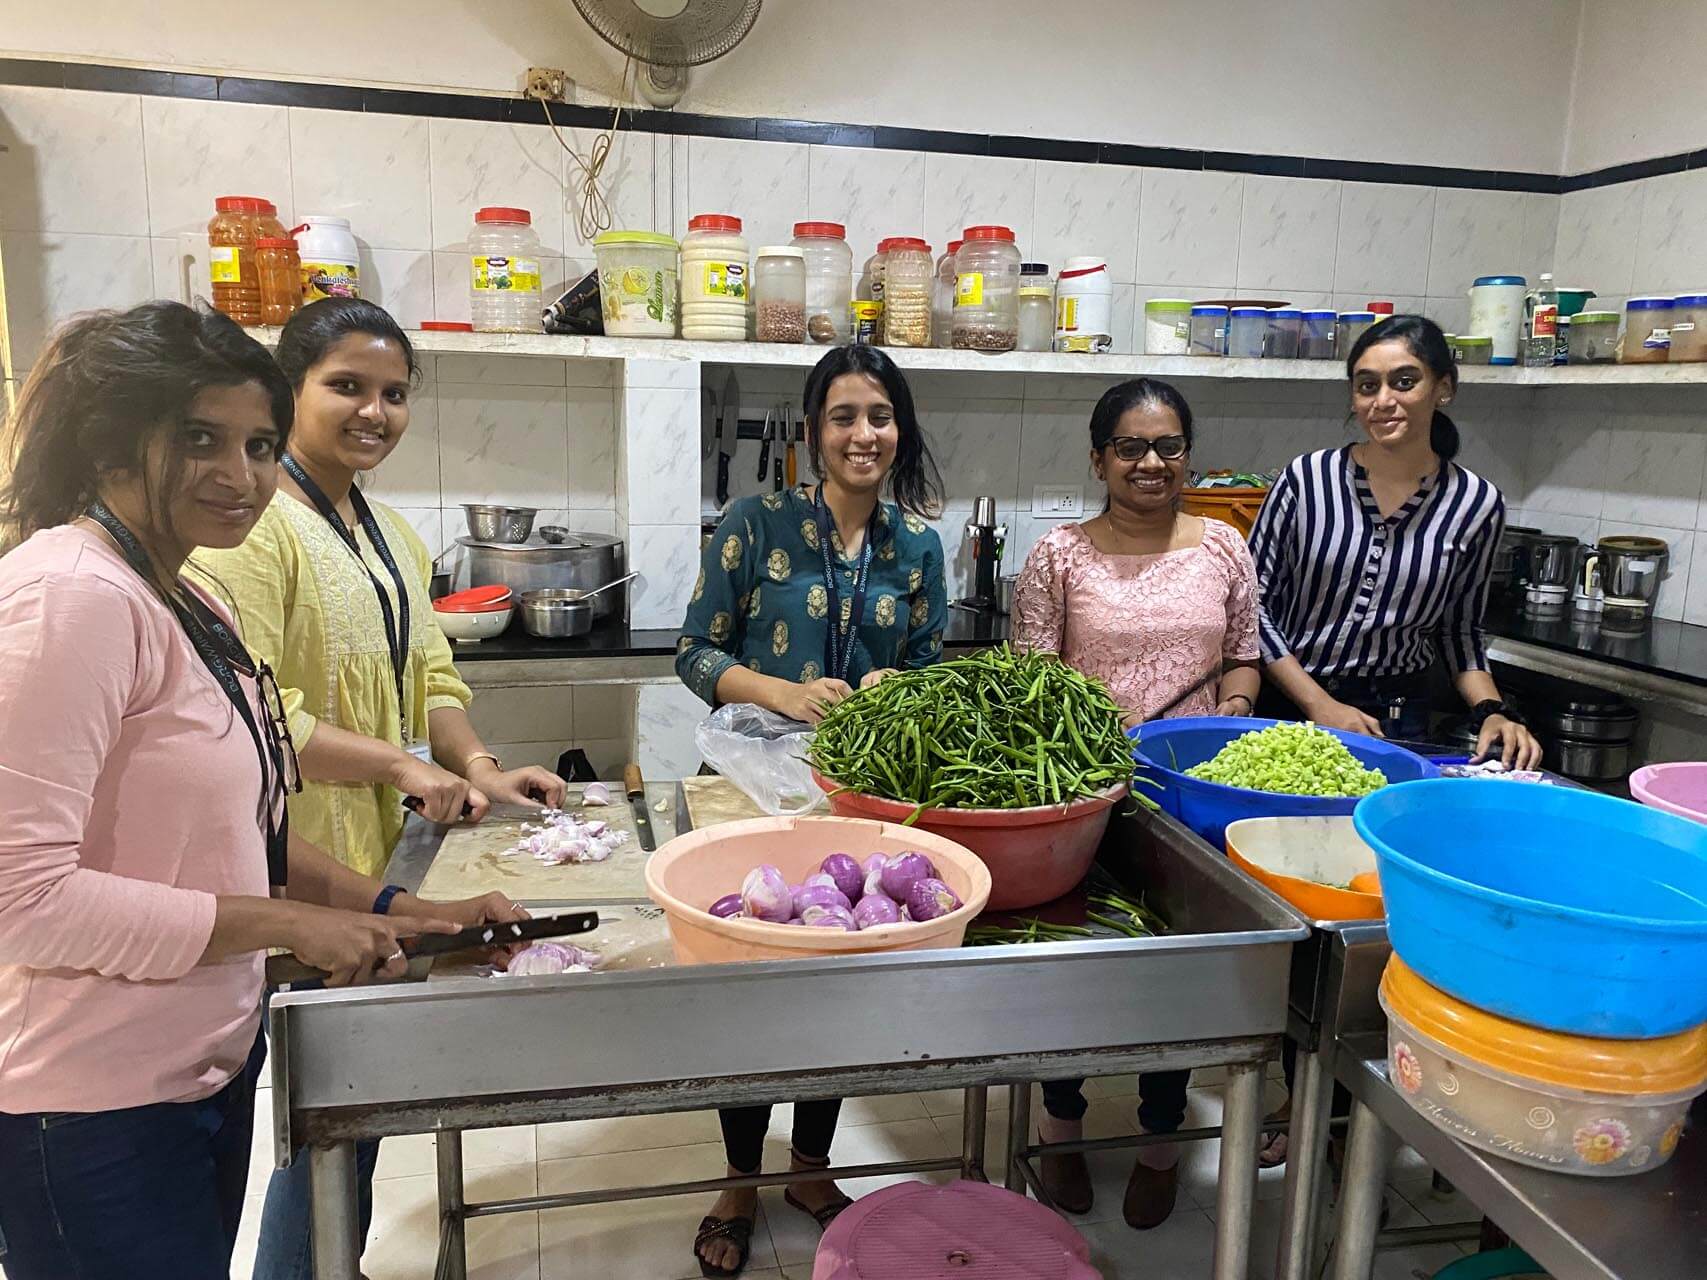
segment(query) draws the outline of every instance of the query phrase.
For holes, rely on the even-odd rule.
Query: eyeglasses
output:
[[[281,691],[271,668],[263,661],[257,660],[254,676],[266,709],[270,731],[281,773],[279,781],[287,795],[301,794],[303,783],[299,759],[289,729],[289,718],[283,703]]]
[[[1126,462],[1142,461],[1153,448],[1158,457],[1166,461],[1174,461],[1184,457],[1188,450],[1188,444],[1184,435],[1170,435],[1153,440],[1132,436],[1118,436],[1109,440],[1106,447],[1112,448],[1117,458]]]

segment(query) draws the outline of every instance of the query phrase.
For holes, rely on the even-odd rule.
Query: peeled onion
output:
[[[741,894],[735,893],[726,895],[714,902],[708,909],[709,913],[715,917],[722,918],[727,918],[739,915],[744,909]]]
[[[535,942],[509,958],[505,971],[512,976],[531,976],[588,971],[598,966],[603,958],[597,953],[574,946],[550,941]]]
[[[820,873],[829,876],[840,891],[853,902],[863,894],[864,872],[857,860],[847,853],[833,853],[823,860]],[[817,877],[808,877],[809,883]]]
[[[796,913],[804,917],[807,909],[812,906],[835,906],[851,911],[853,903],[834,885],[805,885],[793,891],[793,903]]]
[[[602,782],[595,781],[587,784],[583,791],[582,802],[583,806],[604,806],[610,803],[611,796],[608,786]]]
[[[747,915],[777,923],[786,922],[794,915],[791,890],[782,872],[775,865],[763,864],[750,871],[743,882],[740,894],[744,910]]]
[[[902,917],[899,905],[879,891],[865,895],[853,909],[853,918],[858,928],[865,929],[900,922]]]
[[[910,918],[915,921],[929,921],[948,914],[962,905],[956,894],[942,880],[932,877],[924,877],[914,882],[909,891],[906,904]]]
[[[819,928],[834,928],[852,932],[858,928],[852,912],[844,907],[811,905],[802,912],[801,921],[803,926]]]
[[[911,888],[916,881],[935,876],[936,872],[933,865],[924,854],[913,851],[908,851],[899,854],[889,860],[880,872],[880,883],[884,892],[898,902],[908,902]]]

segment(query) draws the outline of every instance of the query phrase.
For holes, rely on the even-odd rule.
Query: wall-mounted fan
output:
[[[687,89],[690,67],[707,63],[726,54],[745,38],[756,21],[763,0],[572,0],[576,8],[599,35],[617,49],[643,65],[637,84],[645,99],[656,107],[673,106]]]

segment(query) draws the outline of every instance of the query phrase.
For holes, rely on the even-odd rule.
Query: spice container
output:
[[[1259,307],[1235,307],[1231,309],[1226,348],[1228,356],[1236,358],[1259,358],[1263,355],[1268,316],[1267,309]]]
[[[877,343],[881,335],[883,304],[867,299],[857,299],[850,304],[852,342],[856,345],[868,345]]]
[[[1335,341],[1337,314],[1334,310],[1314,309],[1303,311],[1301,317],[1298,356],[1303,359],[1333,359],[1336,347]]]
[[[1190,332],[1189,355],[1194,356],[1221,356],[1225,354],[1226,338],[1229,310],[1225,305],[1192,305],[1190,313]]]
[[[300,265],[296,242],[288,236],[267,237],[257,239],[255,252],[259,288],[261,323],[269,326],[285,324],[302,304]]]
[[[852,299],[852,252],[846,241],[845,226],[831,222],[809,221],[794,224],[792,244],[804,254],[806,327],[808,340],[823,346],[847,341],[850,322],[849,304]]]
[[[1660,363],[1669,360],[1670,328],[1674,318],[1675,299],[1640,296],[1628,299],[1625,307],[1624,328],[1619,357],[1620,363]]]
[[[470,288],[471,319],[477,332],[540,332],[542,307],[539,235],[532,228],[530,211],[520,208],[495,206],[478,209],[468,241],[471,267]]]
[[[1619,343],[1619,314],[1614,311],[1583,311],[1571,317],[1567,334],[1567,363],[1574,364],[1607,363],[1616,361]]]
[[[1337,317],[1335,358],[1342,360],[1348,359],[1352,350],[1359,338],[1375,324],[1377,319],[1375,313],[1366,310],[1342,312]]]
[[[1462,366],[1471,365],[1488,365],[1492,364],[1493,348],[1493,338],[1485,335],[1458,335],[1452,339],[1451,343],[1456,363]]]
[[[1105,353],[1112,348],[1112,287],[1106,261],[1100,257],[1074,256],[1067,259],[1056,285],[1055,349],[1060,352],[1083,353]]]
[[[1192,304],[1186,299],[1154,298],[1146,300],[1143,354],[1154,355],[1187,355],[1190,345]]]
[[[1303,314],[1301,310],[1289,308],[1273,308],[1268,311],[1263,350],[1264,358],[1298,359]]]
[[[1676,297],[1670,333],[1669,361],[1674,362],[1694,362],[1707,361],[1707,294],[1693,294]]]
[[[1019,294],[1019,337],[1017,347],[1020,351],[1041,352],[1052,350],[1056,324],[1054,287],[1048,273],[1047,263],[1022,263]]]
[[[753,273],[753,293],[756,337],[759,342],[797,344],[806,341],[808,333],[806,298],[808,277],[804,250],[791,246],[764,246],[758,250]]]
[[[884,341],[886,345],[918,348],[931,346],[931,305],[935,272],[929,244],[919,238],[899,237],[889,241],[883,267],[883,319]]]
[[[347,218],[308,214],[292,233],[296,239],[301,266],[302,294],[305,303],[328,297],[360,298],[359,249]]]
[[[604,333],[610,336],[675,338],[678,315],[678,244],[671,236],[645,231],[610,230],[597,235],[595,242]]]
[[[1013,350],[1018,340],[1018,284],[1020,256],[1012,229],[994,224],[968,227],[956,259],[957,286],[953,318],[953,347],[997,352]]]
[[[951,241],[937,262],[933,293],[932,317],[934,347],[947,348],[952,347],[953,309],[957,281],[955,263],[957,253],[964,241],[957,239]]]
[[[712,341],[739,341],[747,339],[750,254],[739,217],[722,214],[701,214],[689,219],[689,231],[681,243],[681,329],[683,338]]]
[[[260,288],[255,257],[256,242],[261,233],[260,222],[266,202],[256,197],[238,196],[216,197],[216,214],[208,224],[209,268],[214,307],[241,325],[255,325],[261,322]]]

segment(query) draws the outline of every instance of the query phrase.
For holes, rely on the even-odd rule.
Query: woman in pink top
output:
[[[100,1280],[165,1275],[191,1280],[226,1278],[246,1187],[265,949],[285,948],[344,982],[402,970],[401,938],[514,915],[516,907],[500,897],[431,906],[401,894],[388,917],[372,913],[379,886],[288,835],[283,798],[292,778],[264,668],[257,669],[210,598],[178,578],[191,550],[239,544],[271,497],[293,413],[291,388],[265,351],[228,318],[171,303],[149,303],[124,313],[93,313],[63,328],[38,359],[16,412],[17,465],[0,501],[0,518],[29,539],[0,560],[0,897],[0,1259],[10,1280]],[[292,902],[272,896],[288,880]]]
[[[1195,715],[1250,715],[1259,687],[1255,567],[1241,535],[1223,522],[1184,514],[1177,508],[1189,465],[1193,416],[1182,394],[1165,382],[1141,378],[1113,386],[1098,402],[1090,422],[1092,468],[1109,491],[1103,514],[1081,524],[1063,524],[1036,544],[1016,584],[1013,610],[1014,644],[1051,652],[1075,668],[1106,682],[1132,724],[1163,717]],[[1122,1206],[1129,1225],[1145,1230],[1167,1220],[1177,1197],[1177,1149],[1170,1143],[1140,1148]],[[1189,1072],[1158,1072],[1140,1076],[1139,1126],[1149,1134],[1175,1133],[1184,1121]],[[1086,1107],[1080,1080],[1044,1083],[1045,1115],[1039,1128],[1045,1141],[1078,1140]],[[1041,1172],[1053,1200],[1063,1209],[1081,1213],[1091,1209],[1092,1189],[1084,1155],[1044,1156]]]

